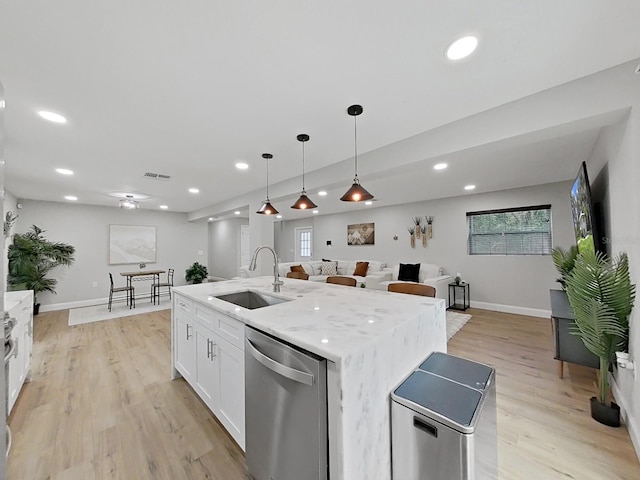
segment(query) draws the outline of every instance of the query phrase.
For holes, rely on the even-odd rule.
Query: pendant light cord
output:
[[[303,187],[302,191],[304,194],[305,190],[305,141],[301,142],[303,147],[303,164],[302,179]]]
[[[354,116],[354,137],[355,169],[355,175],[354,180],[358,179],[358,167],[357,146],[357,116]],[[356,183],[358,182],[353,182]]]
[[[269,159],[267,158],[266,180],[267,180],[266,185],[266,194],[267,202],[269,202],[269,191],[268,193],[269,185]]]

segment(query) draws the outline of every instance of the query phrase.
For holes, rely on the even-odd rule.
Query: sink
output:
[[[229,302],[238,306],[252,310],[277,304],[287,302],[291,300],[273,296],[268,294],[260,293],[252,291],[244,291],[240,292],[214,296],[217,298],[224,301]]]

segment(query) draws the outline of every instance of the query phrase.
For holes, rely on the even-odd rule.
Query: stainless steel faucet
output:
[[[280,292],[280,286],[284,284],[279,278],[278,261],[277,255],[274,249],[268,246],[259,246],[255,251],[252,257],[251,261],[249,265],[249,270],[254,271],[257,266],[257,257],[259,252],[263,249],[268,249],[273,254],[274,260],[274,273],[273,292]]]

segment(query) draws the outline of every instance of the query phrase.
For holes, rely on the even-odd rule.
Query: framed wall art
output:
[[[127,264],[151,263],[156,262],[156,226],[125,225],[109,225],[109,265]]]
[[[359,224],[347,225],[347,245],[375,245],[375,223],[361,223]]]

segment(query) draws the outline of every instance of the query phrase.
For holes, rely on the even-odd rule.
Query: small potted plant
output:
[[[207,278],[208,272],[207,267],[197,262],[193,263],[186,271],[185,280],[193,283],[194,284],[199,284],[203,282],[203,280]]]
[[[609,367],[615,359],[615,351],[626,351],[629,328],[629,316],[632,310],[635,298],[635,285],[631,284],[627,254],[623,253],[612,261],[604,253],[587,251],[577,254],[572,271],[565,278],[567,296],[576,318],[572,333],[580,338],[588,350],[599,358],[600,368],[598,380],[599,391],[598,396],[591,398],[591,416],[597,421],[606,425],[616,427],[620,426],[620,408],[613,402],[606,404],[609,391]]]
[[[566,290],[566,278],[572,271],[578,254],[578,250],[577,246],[573,245],[567,250],[566,250],[561,247],[556,247],[552,249],[552,258],[555,266],[560,276],[556,281],[561,284],[562,290]]]

